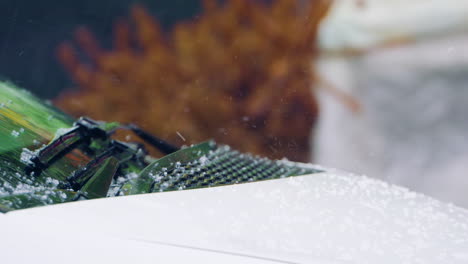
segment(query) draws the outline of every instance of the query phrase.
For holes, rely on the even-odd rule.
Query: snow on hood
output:
[[[75,252],[78,260],[67,258],[67,263],[79,263],[79,259],[104,259],[113,263],[123,263],[128,260],[127,256],[138,255],[133,259],[140,263],[149,263],[156,258],[163,263],[215,263],[221,260],[234,263],[450,263],[468,263],[468,211],[378,180],[331,171],[324,173],[221,187],[91,200],[16,211],[8,213],[0,219],[0,224],[7,227],[0,237],[1,260],[10,263],[25,263],[29,261],[47,260],[51,263],[61,263],[66,255]],[[117,250],[110,250],[115,243]]]

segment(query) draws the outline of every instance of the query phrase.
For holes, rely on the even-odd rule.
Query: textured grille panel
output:
[[[165,167],[158,171],[152,171],[154,179],[150,192],[158,192],[218,186],[229,184],[243,183],[270,179],[274,179],[320,172],[318,170],[287,161],[273,161],[266,158],[257,157],[232,150],[227,146],[220,146],[193,160],[184,163],[178,162],[172,163],[172,166]]]

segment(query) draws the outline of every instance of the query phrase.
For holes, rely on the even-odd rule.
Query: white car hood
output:
[[[90,200],[16,211],[0,215],[0,257],[2,263],[251,263],[468,263],[468,211],[398,187],[364,177],[332,172],[221,187]]]

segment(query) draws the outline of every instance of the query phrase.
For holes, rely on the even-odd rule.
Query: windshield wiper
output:
[[[128,144],[111,139],[111,135],[118,129],[129,129],[145,142],[151,145],[166,155],[179,150],[179,148],[163,140],[156,137],[133,124],[126,125],[124,126],[96,121],[86,117],[81,117],[74,123],[73,127],[41,149],[37,154],[31,157],[25,169],[27,175],[39,176],[46,169],[72,151],[77,148],[84,150],[84,152],[93,156],[95,151],[91,146],[93,142],[101,141],[104,148],[104,152],[100,154],[88,164],[98,163],[95,161],[103,158],[101,156],[117,156],[122,153],[126,152],[130,153],[132,158],[143,160],[145,155],[140,154],[146,152],[143,145],[139,144]],[[80,173],[75,173],[74,179],[76,179]],[[84,169],[90,166],[86,165]]]

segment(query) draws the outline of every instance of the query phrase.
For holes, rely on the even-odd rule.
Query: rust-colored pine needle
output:
[[[83,28],[76,31],[76,44],[89,57],[85,62],[79,58],[75,49],[70,43],[65,43],[58,48],[59,59],[78,85],[74,92],[65,92],[55,102],[66,111],[77,116],[87,115],[97,119],[136,123],[156,135],[179,145],[196,143],[211,138],[240,150],[275,158],[287,157],[292,160],[305,161],[310,159],[311,137],[318,114],[318,105],[312,86],[314,79],[312,62],[317,54],[316,37],[319,23],[328,10],[329,1],[323,0],[309,1],[306,7],[297,5],[301,1],[282,0],[274,1],[269,5],[259,1],[231,0],[222,5],[214,0],[205,0],[204,13],[196,20],[177,24],[171,33],[164,34],[156,20],[141,6],[132,7],[130,21],[119,20],[115,25],[113,50],[103,50],[89,31]]]

